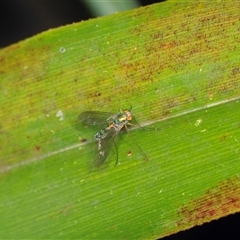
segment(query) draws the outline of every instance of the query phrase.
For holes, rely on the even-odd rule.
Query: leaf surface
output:
[[[239,211],[240,186],[239,176],[240,120],[240,37],[239,0],[218,3],[209,1],[183,2],[168,1],[163,3],[74,24],[45,32],[0,51],[0,68],[1,82],[0,169],[1,176],[0,193],[1,224],[0,238],[49,238],[120,239],[156,239]],[[105,165],[101,168],[94,168],[92,163],[96,147],[92,137],[100,130],[97,126],[87,127],[80,123],[78,116],[83,111],[98,111],[118,113],[120,108],[129,108],[131,105],[137,121],[147,129],[136,129],[127,134],[121,133],[118,139],[119,164],[115,167],[116,151],[112,151]],[[137,143],[150,160],[145,162]]]

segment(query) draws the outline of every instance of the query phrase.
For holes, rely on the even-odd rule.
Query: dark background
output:
[[[33,0],[0,0],[0,48],[5,47],[9,45],[25,39],[43,31],[60,26],[96,17],[92,15],[92,13],[84,3],[85,2],[74,0]],[[238,213],[197,227],[163,238],[166,240],[192,240],[190,239],[198,240],[229,239],[227,240],[236,239],[240,239],[240,213]],[[161,1],[143,0],[138,3],[143,6]]]

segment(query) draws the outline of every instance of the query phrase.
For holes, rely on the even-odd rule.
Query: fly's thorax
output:
[[[127,110],[125,110],[116,116],[114,120],[112,121],[116,124],[127,124],[129,120],[130,122],[132,119],[132,115],[131,111],[126,109]]]
[[[126,116],[125,115],[121,113],[120,115],[119,113],[113,121],[113,124],[116,125],[123,124],[121,123],[126,123]]]

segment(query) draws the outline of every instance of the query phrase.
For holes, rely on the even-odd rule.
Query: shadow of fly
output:
[[[120,113],[116,114],[107,112],[95,111],[86,111],[82,112],[79,116],[80,121],[85,124],[89,125],[104,126],[99,132],[95,134],[94,138],[97,143],[97,153],[94,160],[95,165],[99,167],[105,162],[109,155],[111,149],[114,144],[117,156],[115,167],[118,163],[118,149],[115,140],[117,135],[124,129],[129,132],[128,126],[137,126],[141,127],[134,118],[132,112],[128,109],[124,110],[120,110]],[[136,143],[136,145],[144,156],[147,161],[148,159],[146,155]],[[130,121],[133,121],[137,124],[134,124]]]

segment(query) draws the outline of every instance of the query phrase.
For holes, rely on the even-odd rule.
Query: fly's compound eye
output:
[[[130,115],[127,116],[127,121],[131,121],[132,120],[132,116]]]
[[[126,115],[126,119],[127,121],[131,121],[132,119],[132,115],[131,111],[127,110],[124,110],[124,112]]]

